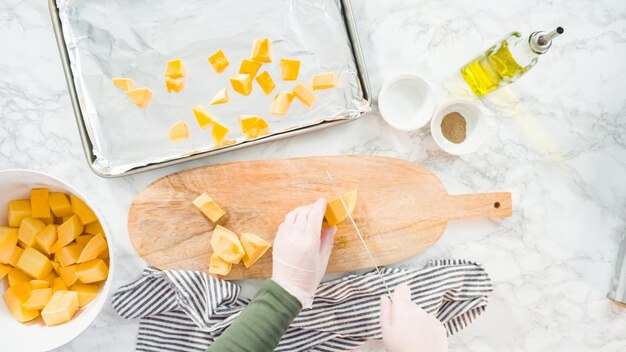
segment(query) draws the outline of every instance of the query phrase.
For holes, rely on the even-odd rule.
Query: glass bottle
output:
[[[520,32],[514,32],[462,67],[459,73],[477,96],[482,96],[500,87],[514,82],[536,64],[540,55],[548,51],[554,38],[563,33],[563,27],[558,27],[554,30],[549,32],[535,32],[524,38]]]

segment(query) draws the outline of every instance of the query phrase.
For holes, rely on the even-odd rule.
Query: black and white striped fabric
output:
[[[172,270],[163,272],[153,268],[146,268],[141,279],[119,289],[113,296],[113,307],[118,314],[127,319],[141,319],[136,348],[139,351],[204,351],[237,317],[250,300],[239,298],[240,287],[234,283],[214,278],[201,272]],[[284,335],[276,351],[344,351],[354,349],[367,340],[382,338],[379,320],[379,297],[386,293],[385,287],[374,271],[361,275],[351,275],[321,284],[316,293],[312,308],[303,310]],[[406,282],[410,288],[413,302],[438,318],[444,325],[450,336],[467,326],[486,309],[489,294],[493,289],[490,278],[480,265],[462,260],[432,260],[424,269],[381,268],[385,279],[391,288]]]

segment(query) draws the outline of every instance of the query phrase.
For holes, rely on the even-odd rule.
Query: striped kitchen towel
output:
[[[122,287],[114,294],[112,305],[118,314],[127,319],[141,319],[136,347],[137,351],[203,351],[234,321],[250,300],[239,298],[240,287],[232,282],[217,279],[201,272],[177,270],[160,271],[154,268],[146,268],[141,279]],[[312,308],[303,310],[291,325],[275,351],[344,351],[354,349],[369,339],[381,339],[382,335],[379,321],[379,297],[386,293],[385,286],[373,270],[363,275],[350,275],[343,278],[322,283],[316,293]],[[413,302],[438,318],[444,325],[449,336],[467,326],[486,309],[488,295],[493,291],[491,280],[480,265],[465,260],[432,260],[422,269],[381,268],[385,280],[392,288],[406,282],[410,288]]]

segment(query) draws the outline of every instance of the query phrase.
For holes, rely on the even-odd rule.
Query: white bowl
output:
[[[97,297],[77,313],[72,320],[64,324],[49,327],[40,322],[34,322],[23,324],[14,320],[3,301],[0,299],[0,351],[18,351],[22,352],[39,351],[46,351],[57,348],[69,342],[83,332],[94,320],[105,304],[110,288],[113,275],[115,254],[112,241],[108,240],[110,265],[108,279],[102,287]],[[38,172],[26,170],[6,170],[0,172],[0,225],[7,225],[7,209],[8,201],[14,199],[29,199],[31,189],[39,187],[48,188],[52,191],[61,191],[74,194],[82,198],[95,213],[101,223],[106,235],[110,236],[110,229],[103,217],[84,194],[67,184],[51,176]],[[6,278],[0,284],[0,294],[3,294],[7,287]]]
[[[397,129],[405,131],[410,131],[418,129],[426,125],[431,118],[435,109],[435,100],[432,92],[427,82],[415,75],[405,74],[396,77],[386,82],[380,90],[378,101],[378,105],[380,113],[383,118],[388,124]]]
[[[437,109],[431,122],[431,135],[438,146],[448,153],[455,155],[463,155],[475,151],[483,142],[487,134],[487,125],[486,120],[479,108],[471,102],[460,99],[456,99],[447,102]],[[454,143],[445,138],[441,129],[441,123],[444,117],[450,112],[458,112],[466,119],[466,139],[460,143]]]

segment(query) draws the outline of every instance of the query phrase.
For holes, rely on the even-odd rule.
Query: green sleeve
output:
[[[267,280],[252,300],[239,316],[208,349],[208,351],[232,351],[241,352],[250,351],[254,352],[273,351],[291,323],[302,309],[300,302],[272,280]]]

